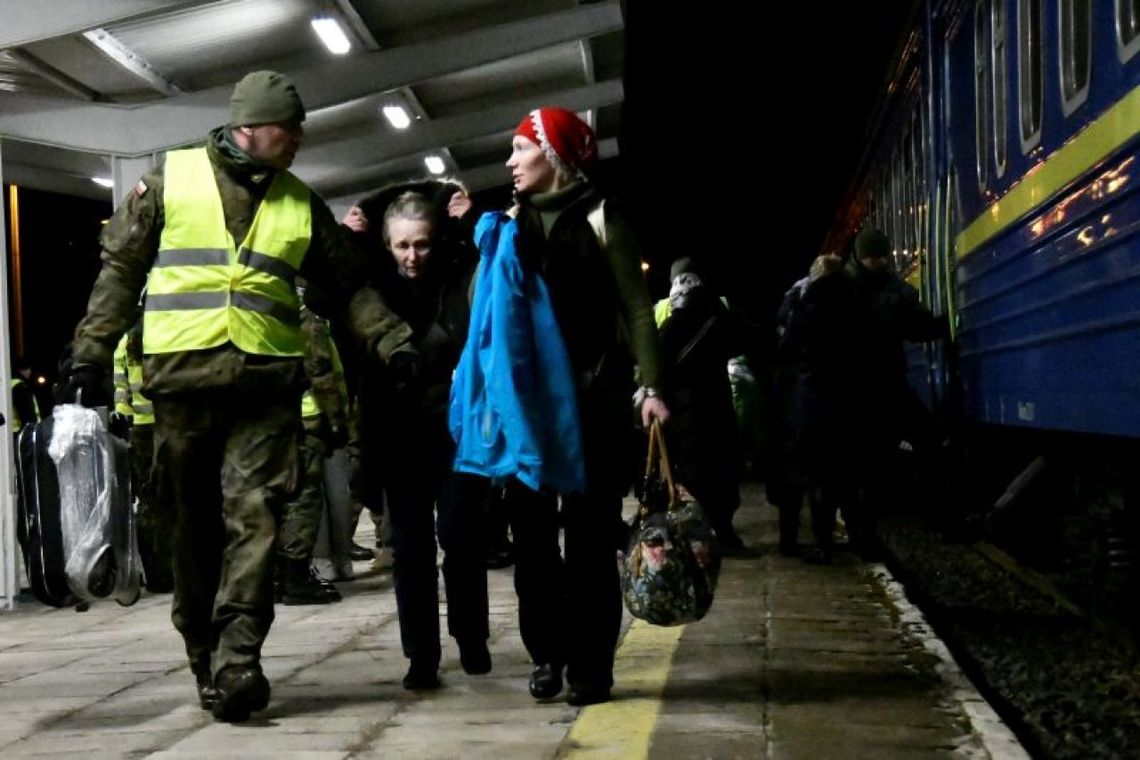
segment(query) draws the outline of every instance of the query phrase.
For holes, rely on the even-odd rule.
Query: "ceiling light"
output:
[[[398,105],[389,105],[383,107],[383,114],[392,126],[397,129],[404,129],[408,127],[411,122],[410,118],[404,108]]]
[[[424,162],[428,170],[433,174],[442,174],[445,170],[445,165],[443,159],[436,155],[429,155],[424,158]]]
[[[113,188],[114,184],[113,180],[109,178],[99,177],[91,177],[90,180],[104,188]]]
[[[331,53],[338,55],[343,55],[351,50],[351,44],[347,36],[336,19],[329,17],[316,17],[311,20],[311,26]]]

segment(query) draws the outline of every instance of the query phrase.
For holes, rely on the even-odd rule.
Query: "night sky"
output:
[[[867,122],[913,3],[909,0],[878,0],[874,3],[668,4],[646,0],[627,0],[626,93],[622,157],[626,189],[636,209],[655,269],[666,276],[669,262],[682,254],[697,257],[713,272],[722,291],[759,320],[772,316],[787,285],[803,274],[820,247],[834,211],[856,168]]]
[[[700,261],[722,292],[760,323],[770,320],[787,285],[803,274],[822,243],[835,208],[855,169],[869,116],[912,5],[911,0],[880,0],[874,3],[704,4],[717,12],[700,14],[691,4],[667,4],[654,0],[626,0],[626,88],[620,158],[604,167],[601,182],[624,202],[643,240],[654,298],[664,295],[670,261],[685,254]],[[97,270],[100,221],[111,214],[110,204],[21,189],[25,350],[38,372],[51,373],[60,350],[82,313]]]

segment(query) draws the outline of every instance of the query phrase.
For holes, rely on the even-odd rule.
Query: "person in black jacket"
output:
[[[796,367],[796,385],[794,395],[794,452],[806,479],[815,549],[803,556],[806,562],[830,564],[837,510],[843,507],[848,518],[852,479],[850,450],[854,439],[850,409],[854,401],[849,397],[850,377],[859,371],[857,348],[865,324],[855,300],[852,282],[843,272],[841,259],[835,256],[820,256],[812,264],[807,280],[799,290],[798,303],[788,319],[787,329],[781,340],[781,350]]]
[[[878,515],[889,504],[892,482],[899,476],[891,471],[892,458],[904,441],[913,450],[921,478],[930,481],[939,444],[932,416],[907,383],[907,361],[904,343],[929,341],[948,336],[948,324],[944,317],[936,317],[921,302],[917,290],[899,278],[892,267],[891,242],[880,230],[864,229],[854,239],[854,255],[846,265],[860,322],[857,370],[853,370],[848,395],[858,437],[852,449],[862,495],[855,512],[855,530],[851,532],[853,544],[867,553],[875,553],[874,530]]]
[[[740,442],[727,368],[728,360],[745,352],[744,328],[718,297],[691,258],[685,257],[675,261],[671,271],[670,316],[662,323],[661,332],[666,372],[666,397],[674,418],[666,431],[678,472],[678,479],[703,507],[722,547],[730,551],[743,550],[744,544],[732,525],[732,518],[740,503]]]
[[[411,328],[411,341],[423,361],[407,371],[365,370],[360,401],[364,462],[383,475],[373,481],[370,499],[379,504],[382,490],[389,510],[397,603],[403,649],[411,664],[402,684],[408,689],[438,689],[438,666],[441,659],[435,511],[439,511],[439,538],[445,552],[443,571],[448,601],[448,629],[459,645],[461,665],[470,674],[489,673],[492,664],[486,642],[489,635],[485,559],[481,530],[482,483],[450,472],[455,448],[446,423],[451,379],[467,336],[470,311],[468,297],[477,259],[471,241],[471,203],[460,185],[445,181],[423,181],[387,188],[362,201],[353,215],[355,231],[367,241],[368,231],[378,227],[385,252],[372,254],[373,281],[391,308]]]

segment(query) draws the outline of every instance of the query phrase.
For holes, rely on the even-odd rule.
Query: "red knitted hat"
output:
[[[524,118],[514,133],[525,137],[540,147],[549,163],[556,169],[571,177],[585,179],[597,160],[597,142],[593,130],[573,112],[562,108],[541,108],[532,111]]]

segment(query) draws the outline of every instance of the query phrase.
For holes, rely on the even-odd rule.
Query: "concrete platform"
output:
[[[619,651],[613,702],[579,709],[560,701],[538,705],[525,691],[530,665],[519,639],[510,569],[490,572],[493,673],[467,677],[450,638],[444,641],[443,690],[428,695],[405,692],[399,684],[407,665],[400,651],[390,572],[367,575],[368,563],[358,563],[359,580],[341,585],[343,603],[313,607],[281,607],[263,654],[274,695],[269,709],[243,725],[217,724],[198,707],[180,639],[169,622],[169,596],[146,596],[132,608],[98,604],[85,613],[28,605],[0,617],[0,751],[3,757],[486,758],[505,760],[540,758],[839,758],[1026,757],[1021,748],[956,668],[885,570],[842,553],[832,567],[811,566],[775,555],[775,514],[755,488],[747,490],[737,524],[753,555],[727,560],[713,610],[704,621],[680,628],[659,628],[628,620]]]

